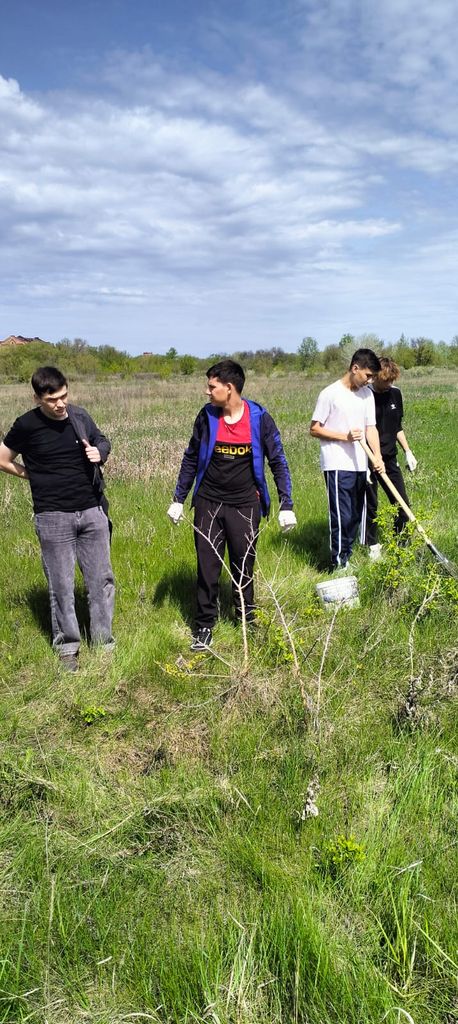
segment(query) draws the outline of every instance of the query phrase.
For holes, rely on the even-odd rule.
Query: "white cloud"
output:
[[[115,332],[124,329],[118,310],[134,308],[158,324],[158,345],[169,317],[174,344],[186,323],[185,338],[199,338],[198,322],[187,331],[186,310],[209,318],[201,344],[208,350],[211,317],[251,327],[259,309],[264,328],[269,310],[272,334],[284,323],[286,333],[311,329],[298,324],[308,316],[329,318],[329,296],[336,305],[336,317],[350,315],[349,303],[385,308],[392,288],[398,316],[399,276],[405,275],[406,293],[425,306],[408,267],[420,266],[418,253],[447,248],[445,223],[457,201],[448,179],[458,163],[458,134],[452,88],[457,76],[453,54],[456,37],[451,1],[441,0],[430,10],[424,0],[385,0],[376,7],[354,0],[307,1],[295,6],[297,37],[274,40],[272,23],[249,39],[254,62],[268,53],[270,62],[261,81],[250,72],[225,74],[204,67],[172,69],[150,52],[112,54],[82,90],[29,97],[15,81],[0,78],[1,149],[0,176],[0,251],[6,271],[1,285],[5,307],[56,323],[71,315],[74,335],[83,333],[77,316],[93,325],[95,341],[104,342],[97,310],[102,307]],[[439,183],[447,215],[431,195]],[[420,265],[423,283],[427,263]]]
[[[9,160],[2,165],[0,185],[6,224],[13,218],[11,239],[39,237],[41,248],[50,251],[108,251],[108,245],[116,246],[115,256],[137,249],[137,260],[154,253],[168,261],[182,264],[206,253],[209,271],[224,245],[226,258],[243,247],[265,259],[263,248],[266,235],[270,237],[273,254],[277,245],[294,245],[298,237],[328,235],[328,221],[320,227],[323,211],[358,207],[365,185],[352,166],[359,157],[346,151],[344,165],[339,168],[341,143],[334,143],[325,129],[272,97],[272,111],[266,89],[240,89],[226,112],[226,121],[183,113],[166,115],[158,106],[117,106],[115,102],[63,99],[60,108],[43,102],[35,124],[23,133],[17,128],[8,143]],[[348,222],[344,234],[373,234],[372,218],[365,229],[364,222]],[[18,104],[18,87],[9,87],[12,105]],[[167,96],[173,92],[173,79],[168,81]],[[243,124],[236,119],[243,105]],[[223,110],[222,81],[219,108]],[[14,109],[5,111],[14,119]]]

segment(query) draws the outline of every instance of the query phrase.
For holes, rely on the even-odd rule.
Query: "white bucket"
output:
[[[359,607],[359,601],[357,581],[356,576],[343,576],[316,584],[316,590],[322,604],[327,610],[335,610],[336,605],[344,606],[348,608],[355,608]]]

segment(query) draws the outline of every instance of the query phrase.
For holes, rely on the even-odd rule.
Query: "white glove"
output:
[[[172,502],[172,503],[167,511],[167,514],[174,524],[177,525],[183,517],[183,504],[178,502]]]
[[[292,510],[284,510],[279,512],[278,519],[280,527],[283,532],[287,532],[293,528],[297,525],[297,520],[295,515]]]
[[[416,468],[418,463],[415,457],[409,448],[405,453],[406,464],[409,471],[414,472]]]

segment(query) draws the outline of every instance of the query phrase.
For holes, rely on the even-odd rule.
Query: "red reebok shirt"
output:
[[[233,424],[227,423],[222,415],[219,420],[215,444],[211,459],[198,492],[200,496],[209,500],[234,505],[252,504],[258,497],[253,473],[252,460],[251,428],[249,406],[244,401],[244,411],[240,420]]]

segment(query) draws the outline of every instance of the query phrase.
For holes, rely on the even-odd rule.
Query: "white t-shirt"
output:
[[[364,437],[366,426],[375,426],[376,421],[374,395],[370,388],[365,386],[355,390],[348,389],[340,380],[322,390],[318,397],[312,419],[328,429],[346,434],[352,429],[361,429]],[[359,442],[333,441],[320,438],[320,466],[323,471],[330,470],[367,471],[367,457]]]

